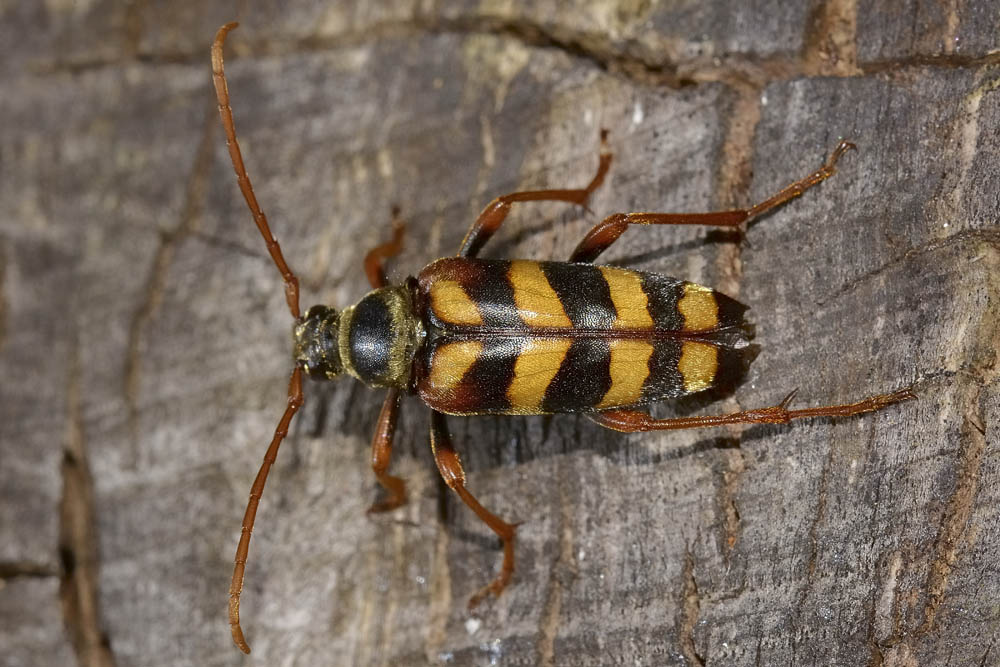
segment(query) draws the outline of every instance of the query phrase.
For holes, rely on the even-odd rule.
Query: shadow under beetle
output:
[[[239,604],[251,531],[266,478],[293,417],[303,404],[302,374],[329,380],[346,373],[370,386],[388,389],[372,441],[372,468],[389,496],[368,511],[385,512],[406,503],[404,480],[388,474],[394,432],[402,394],[416,394],[431,410],[430,441],[437,467],[445,482],[503,542],[503,560],[498,576],[469,600],[470,608],[491,593],[499,596],[513,575],[515,524],[506,522],[483,507],[467,488],[464,470],[449,437],[445,415],[582,413],[601,426],[624,432],[696,428],[734,424],[781,423],[808,417],[844,417],[874,411],[916,396],[908,389],[869,397],[854,403],[789,410],[794,391],[778,405],[723,415],[655,419],[637,407],[718,387],[732,387],[739,381],[756,352],[742,304],[710,288],[658,274],[591,264],[632,225],[694,224],[734,228],[795,197],[834,174],[837,160],[854,145],[841,141],[822,167],[750,209],[688,214],[635,212],[611,214],[592,228],[566,261],[478,260],[477,253],[502,224],[514,202],[559,201],[582,206],[603,181],[613,160],[602,131],[598,170],[586,188],[516,192],[493,199],[472,225],[455,256],[436,260],[400,285],[388,285],[382,263],[402,250],[403,226],[395,213],[393,239],[368,252],[363,265],[373,291],[343,311],[319,304],[300,316],[298,279],[286,262],[254,194],[237,141],[223,65],[223,44],[236,22],[219,28],[212,47],[213,79],[229,151],[241,191],[285,284],[286,300],[295,323],[293,334],[295,367],[290,378],[287,404],[251,490],[236,556],[229,596],[229,617],[233,639],[241,651],[250,652],[239,623]]]

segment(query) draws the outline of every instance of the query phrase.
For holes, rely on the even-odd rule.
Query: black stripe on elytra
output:
[[[518,314],[514,298],[514,291],[508,279],[510,262],[502,260],[478,260],[469,262],[466,275],[463,274],[461,283],[466,293],[476,306],[482,318],[484,326],[524,329],[524,324]]]
[[[743,380],[752,362],[756,357],[760,349],[759,345],[751,344],[738,349],[723,347],[718,347],[717,366],[716,374],[712,385],[726,392],[736,388]]]
[[[652,341],[653,351],[648,363],[649,369],[649,374],[644,383],[642,389],[640,402],[645,403],[682,396],[688,393],[684,387],[683,377],[679,371],[678,366],[683,342],[676,340],[658,339]]]
[[[660,330],[677,331],[683,330],[684,319],[678,311],[677,306],[680,299],[684,294],[683,281],[660,274],[640,272],[642,288],[648,299],[647,308],[653,320],[655,328]]]
[[[459,386],[462,395],[455,397],[460,403],[460,412],[505,413],[511,408],[507,393],[514,376],[514,366],[523,347],[523,338],[486,338],[479,357],[466,372]]]
[[[540,262],[541,268],[546,278],[562,304],[566,314],[574,327],[590,329],[610,329],[616,317],[616,312],[608,284],[599,268],[586,264],[558,262]]]
[[[718,308],[718,318],[720,327],[741,326],[744,322],[744,314],[748,307],[726,295],[716,291],[713,292]]]
[[[558,371],[546,390],[541,406],[542,412],[574,412],[587,410],[598,404],[611,387],[610,364],[610,348],[607,340],[592,338],[578,338],[573,341],[566,354]]]

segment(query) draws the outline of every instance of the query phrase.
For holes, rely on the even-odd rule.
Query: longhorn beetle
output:
[[[515,202],[558,201],[583,206],[605,178],[612,161],[603,130],[597,172],[585,188],[514,192],[494,199],[473,223],[455,257],[437,259],[401,285],[389,285],[382,263],[401,251],[404,227],[395,214],[393,239],[370,250],[363,263],[372,291],[342,312],[324,305],[313,306],[300,316],[298,279],[285,260],[253,192],[237,140],[223,64],[223,41],[236,22],[219,28],[211,50],[213,78],[221,118],[239,187],[283,281],[292,318],[295,366],[290,379],[287,404],[253,485],[244,517],[229,594],[229,618],[233,640],[242,651],[249,652],[239,621],[239,605],[250,536],[266,478],[293,418],[303,404],[302,375],[331,380],[345,373],[373,387],[388,388],[372,440],[372,468],[389,497],[369,508],[371,512],[389,511],[406,503],[404,480],[387,474],[401,395],[416,394],[431,410],[430,443],[439,472],[449,487],[503,542],[503,559],[498,576],[469,600],[470,609],[489,594],[500,595],[514,572],[515,525],[486,510],[466,487],[466,476],[447,429],[445,415],[582,413],[601,426],[623,432],[682,429],[734,424],[783,423],[809,417],[843,417],[875,411],[916,397],[908,388],[847,404],[790,410],[791,393],[779,405],[722,415],[653,419],[641,406],[739,382],[755,353],[744,305],[712,289],[662,275],[592,264],[631,225],[694,224],[734,228],[792,199],[831,176],[841,155],[855,146],[842,140],[822,167],[750,209],[688,214],[635,212],[612,214],[594,226],[566,261],[478,260],[477,253],[500,227]]]

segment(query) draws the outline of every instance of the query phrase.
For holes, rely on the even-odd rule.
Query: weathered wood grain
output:
[[[0,299],[0,664],[161,665],[509,665],[1000,664],[998,469],[1000,274],[1000,125],[999,12],[991,3],[761,2],[734,3],[265,3],[236,10],[235,3],[22,3],[0,13]],[[242,616],[254,653],[245,658],[230,643],[224,609],[245,496],[285,399],[291,329],[279,281],[238,193],[214,109],[207,50],[216,27],[235,16],[245,23],[232,37],[227,62],[236,121],[258,197],[303,285],[304,303],[352,304],[367,290],[360,258],[388,233],[389,207],[399,205],[409,223],[406,251],[389,269],[395,280],[456,249],[470,221],[493,196],[516,189],[584,184],[595,168],[598,128],[609,128],[616,163],[588,211],[547,204],[520,208],[483,253],[490,257],[565,258],[598,216],[628,210],[694,211],[751,204],[819,165],[841,136],[857,142],[833,179],[736,235],[695,229],[632,229],[605,256],[611,263],[675,275],[718,287],[750,304],[762,353],[735,395],[656,407],[656,415],[707,413],[770,405],[797,387],[802,406],[848,400],[913,384],[919,400],[863,418],[750,429],[621,436],[573,416],[450,419],[475,494],[501,517],[519,521],[516,579],[502,597],[468,613],[464,602],[498,568],[500,555],[490,533],[440,483],[427,446],[428,418],[416,399],[405,403],[392,471],[408,480],[411,503],[393,514],[368,518],[364,511],[377,495],[367,450],[381,395],[351,383],[307,385],[307,404],[270,477],[250,552]]]

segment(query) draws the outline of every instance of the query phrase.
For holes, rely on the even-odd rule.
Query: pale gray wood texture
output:
[[[15,3],[0,10],[0,406],[0,665],[110,665],[1000,665],[998,324],[1000,320],[1000,9],[990,0],[962,1],[546,2]],[[696,228],[631,229],[603,259],[713,285],[750,304],[763,352],[734,395],[656,407],[656,415],[708,413],[769,405],[797,387],[801,406],[840,402],[913,384],[919,400],[868,417],[775,427],[622,436],[575,416],[451,419],[473,492],[500,516],[519,522],[516,577],[504,595],[469,613],[464,603],[499,567],[498,543],[440,482],[427,446],[428,415],[416,399],[404,404],[392,470],[409,482],[410,505],[370,519],[364,510],[378,495],[367,448],[382,394],[352,383],[308,384],[306,405],[271,474],[250,552],[242,616],[254,653],[246,658],[230,643],[225,599],[246,493],[283,406],[290,363],[290,322],[279,281],[236,188],[214,106],[207,52],[216,27],[235,17],[245,23],[231,38],[227,61],[237,125],[259,198],[303,283],[304,301],[347,306],[365,293],[362,254],[387,236],[390,205],[398,204],[409,223],[406,251],[389,269],[395,280],[456,249],[470,222],[491,197],[517,189],[583,185],[596,167],[598,128],[609,128],[615,165],[587,211],[558,205],[524,205],[483,252],[488,257],[564,258],[599,216],[627,210],[699,211],[751,204],[820,165],[841,136],[857,142],[834,178],[737,235]]]

